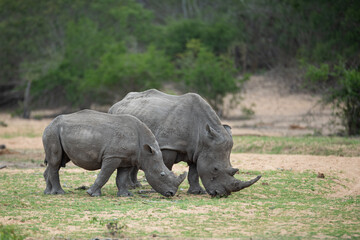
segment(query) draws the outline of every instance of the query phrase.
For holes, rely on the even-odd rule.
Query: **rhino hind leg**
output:
[[[44,175],[46,186],[44,193],[47,194],[63,194],[65,193],[60,184],[59,171],[61,165],[63,154],[63,150],[58,134],[54,132],[54,128],[47,128],[44,132],[43,140],[45,153],[45,163],[47,163],[47,166],[45,170]]]
[[[52,189],[52,185],[49,178],[49,169],[47,166],[46,170],[45,170],[43,175],[45,179],[46,185],[46,189],[44,190],[44,194],[50,194]]]
[[[120,197],[128,197],[133,195],[132,193],[128,191],[128,187],[132,185],[131,180],[129,177],[134,169],[134,168],[138,169],[135,167],[130,167],[126,168],[119,168],[117,169],[116,184],[118,188],[118,191],[117,196]]]
[[[94,183],[87,191],[88,194],[93,197],[102,195],[101,194],[101,189],[106,183],[109,179],[110,177],[117,167],[119,161],[116,159],[106,159],[105,161],[104,159],[100,171]]]
[[[62,156],[63,150],[59,139],[53,135],[49,134],[51,135],[48,135],[44,142],[45,149],[45,153],[46,157],[45,158],[48,165],[43,175],[45,179],[46,183],[46,188],[44,192],[46,194],[63,194],[65,193],[60,184],[59,174],[59,170],[61,166]]]
[[[196,164],[190,162],[189,167],[188,179],[189,183],[190,187],[189,186],[188,193],[191,194],[205,194],[206,192],[200,185],[199,180],[199,176],[197,171]]]

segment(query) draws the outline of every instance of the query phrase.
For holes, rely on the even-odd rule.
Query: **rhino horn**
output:
[[[234,168],[230,167],[231,168],[226,169],[226,171],[229,175],[233,176],[240,170],[238,168]]]
[[[232,184],[233,186],[232,192],[240,191],[240,190],[248,187],[252,185],[258,181],[261,177],[261,175],[260,175],[255,178],[251,180],[247,181],[234,180],[236,181]]]
[[[183,172],[182,174],[178,176],[177,181],[177,186],[179,186],[185,179],[187,175],[187,172]]]

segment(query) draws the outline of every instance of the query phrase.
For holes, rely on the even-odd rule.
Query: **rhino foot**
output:
[[[118,191],[117,196],[120,197],[129,197],[133,196],[133,194],[127,190],[120,190],[122,191]]]
[[[101,191],[100,190],[94,191],[90,188],[87,190],[87,193],[92,197],[102,196],[101,195]]]
[[[192,188],[190,187],[187,192],[189,194],[193,194],[197,195],[206,194],[206,191],[200,187],[198,188]]]
[[[47,193],[43,192],[46,194],[50,194],[54,195],[61,194],[61,195],[66,193],[65,192],[63,189],[59,189],[57,190],[53,190],[49,193]]]
[[[143,186],[142,185],[140,182],[136,182],[135,184],[135,188],[139,188]]]
[[[142,187],[142,185],[138,182],[136,183],[132,183],[128,185],[129,190],[130,189],[134,189]]]
[[[45,189],[44,192],[44,194],[48,195],[51,194],[51,190],[49,189]]]

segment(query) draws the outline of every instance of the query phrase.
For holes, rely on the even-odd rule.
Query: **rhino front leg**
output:
[[[133,195],[132,193],[128,191],[128,186],[132,185],[131,184],[131,180],[129,177],[129,176],[134,169],[136,167],[130,167],[126,168],[119,168],[117,169],[116,184],[118,188],[118,191],[117,196],[122,197],[128,197]]]
[[[130,171],[129,172],[129,188],[132,189],[139,187],[141,187],[142,186],[139,181],[138,182],[137,176],[139,169],[136,167],[132,167]]]
[[[191,194],[204,194],[206,193],[204,189],[200,186],[199,181],[199,176],[197,170],[196,164],[194,163],[190,163],[189,166],[188,180],[189,182],[190,188],[189,186],[188,193]]]
[[[174,164],[176,160],[178,153],[176,151],[170,150],[162,150],[163,160],[166,167],[171,171]]]
[[[100,196],[101,194],[101,189],[106,183],[109,179],[112,174],[118,166],[119,164],[119,160],[115,159],[114,160],[108,159],[107,160],[103,160],[103,162],[101,168],[101,169],[94,183],[87,191],[88,194],[93,197],[96,196]]]

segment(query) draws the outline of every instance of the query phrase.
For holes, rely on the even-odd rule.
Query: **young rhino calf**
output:
[[[97,196],[101,195],[101,189],[108,180],[113,172],[117,169],[116,183],[118,188],[118,196],[130,196],[131,194],[127,188],[129,184],[128,173],[134,165],[143,170],[150,185],[158,192],[167,197],[175,195],[178,187],[185,178],[186,172],[178,177],[165,166],[163,162],[162,153],[154,136],[147,126],[135,117],[128,115],[112,115],[89,110],[83,110],[72,114],[62,115],[55,118],[44,131],[43,136],[43,143],[45,151],[45,163],[47,167],[44,173],[46,184],[45,194],[64,194],[64,190],[61,187],[59,177],[59,169],[71,160],[76,165],[87,170],[96,170],[101,169],[94,184],[87,191],[90,196]]]

